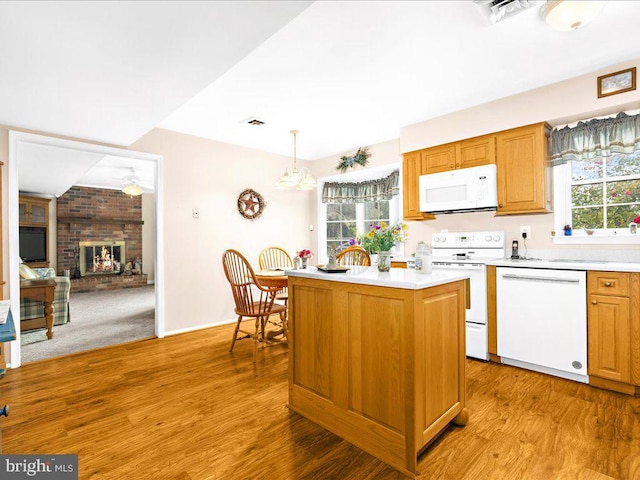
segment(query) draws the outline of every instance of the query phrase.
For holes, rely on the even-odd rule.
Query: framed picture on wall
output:
[[[598,98],[609,96],[635,90],[636,88],[636,67],[627,69],[598,77]]]

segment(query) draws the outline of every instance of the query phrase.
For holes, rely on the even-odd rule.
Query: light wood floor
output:
[[[11,405],[11,415],[2,422],[3,453],[78,453],[81,479],[175,479],[179,480],[230,479],[400,479],[405,477],[365,453],[287,409],[287,351],[282,345],[259,352],[259,361],[254,367],[249,340],[238,342],[232,356],[227,352],[232,328],[220,327],[159,340],[155,339],[34,363],[9,371],[0,384],[0,401]],[[421,456],[419,465],[424,479],[573,479],[640,479],[640,399],[634,398],[511,367],[468,360],[468,405],[471,416],[467,427],[452,427]]]

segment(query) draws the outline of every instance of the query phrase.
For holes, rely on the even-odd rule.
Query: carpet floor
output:
[[[71,322],[54,327],[52,340],[46,340],[46,330],[23,332],[26,342],[33,342],[22,345],[22,363],[26,363],[126,342],[155,336],[155,289],[152,284],[144,287],[119,290],[81,293],[72,293],[70,297],[70,310]]]

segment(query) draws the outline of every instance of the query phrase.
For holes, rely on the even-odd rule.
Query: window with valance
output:
[[[399,171],[395,170],[386,177],[378,179],[359,182],[326,182],[323,188],[322,203],[363,203],[368,201],[383,200],[391,200],[393,196],[398,195],[399,191]]]
[[[582,229],[594,229],[604,231],[627,230],[630,222],[640,216],[640,114],[632,115],[620,113],[614,117],[580,122],[575,126],[554,129],[551,134],[551,162],[554,167],[554,179],[560,183],[561,189],[556,189],[556,214],[563,215],[562,219],[556,223],[556,229],[563,223],[572,225],[574,231]]]

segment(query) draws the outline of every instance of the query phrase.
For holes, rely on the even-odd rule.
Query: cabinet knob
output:
[[[454,164],[449,164],[449,167],[452,168],[454,167]]]
[[[612,283],[608,281],[607,281],[605,282],[604,283],[605,287],[611,287],[612,285]]]
[[[499,208],[503,208],[503,204],[499,204],[498,206]]]
[[[594,306],[595,304],[596,306],[597,302],[596,300],[592,300],[591,302]]]
[[[456,167],[459,167],[460,165],[460,163],[456,163]]]

